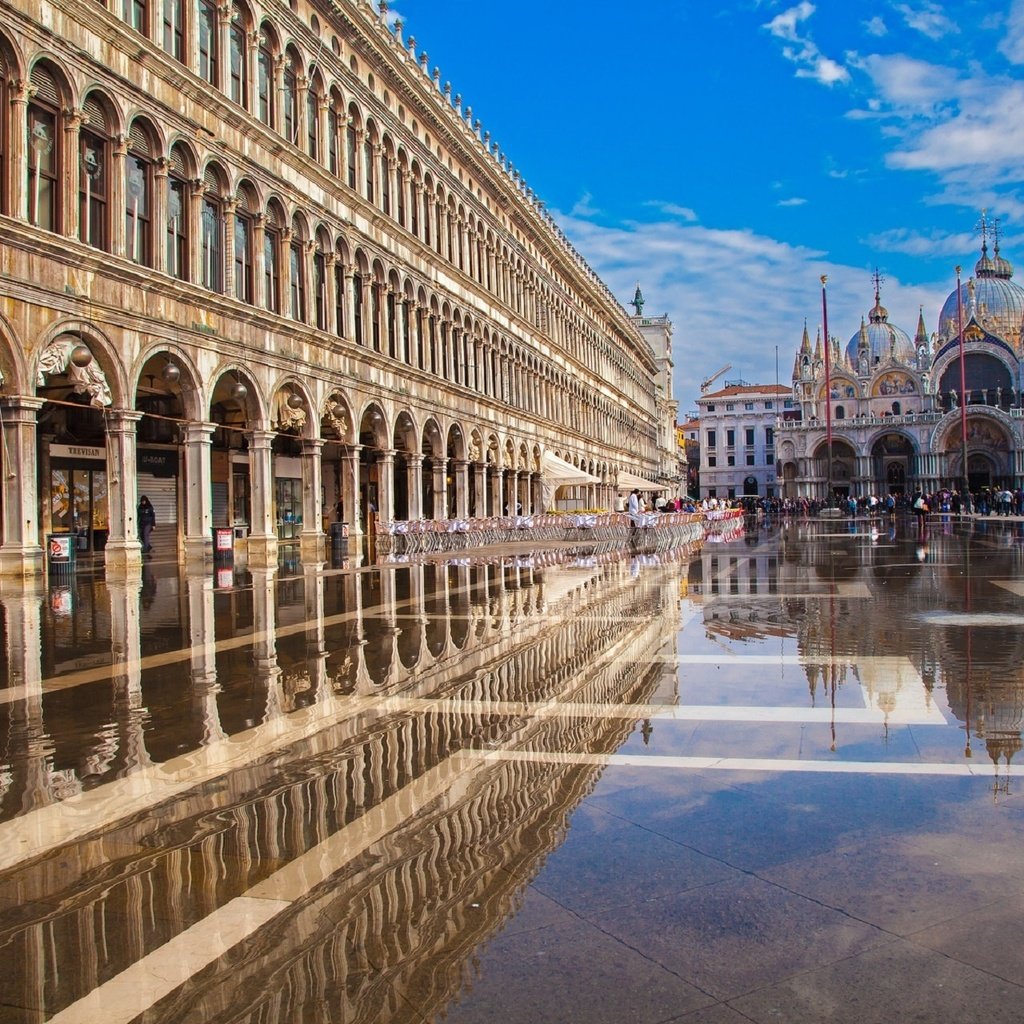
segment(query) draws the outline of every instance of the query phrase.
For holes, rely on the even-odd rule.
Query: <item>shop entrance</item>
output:
[[[107,475],[104,461],[89,465],[52,457],[51,448],[50,481],[50,532],[73,534],[78,553],[104,550],[109,534],[109,516]]]

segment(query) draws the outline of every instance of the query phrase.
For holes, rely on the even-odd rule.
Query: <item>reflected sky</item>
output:
[[[46,588],[3,585],[5,688],[0,691],[0,944],[8,968],[0,981],[2,1021],[418,1021],[507,1019],[568,1020],[562,997],[542,988],[538,946],[552,943],[554,971],[594,972],[579,999],[594,998],[593,1020],[636,986],[635,1020],[670,1020],[780,982],[786,971],[742,980],[731,966],[676,966],[652,950],[618,982],[606,970],[621,945],[637,950],[628,917],[602,918],[641,891],[663,917],[661,933],[694,936],[664,901],[700,890],[703,901],[851,842],[920,842],[942,817],[1015,813],[1024,683],[1018,624],[1024,616],[1024,535],[1015,524],[971,530],[939,522],[924,535],[898,522],[771,522],[658,555],[612,550],[564,551],[333,569],[320,567],[183,576],[173,564],[147,563],[143,579],[125,584],[82,575]],[[835,962],[892,937],[845,923]],[[742,934],[704,902],[705,935],[742,945]],[[836,812],[827,834],[810,826],[809,806]],[[685,872],[664,876],[664,865],[685,856]],[[578,947],[593,955],[571,968]]]

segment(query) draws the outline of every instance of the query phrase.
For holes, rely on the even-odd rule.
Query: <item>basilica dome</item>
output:
[[[993,257],[988,256],[987,243],[983,243],[981,257],[976,264],[973,282],[962,283],[960,289],[964,324],[974,317],[985,330],[1017,346],[1020,342],[1022,318],[1024,318],[1024,288],[1012,281],[1013,267],[1010,261],[1000,256],[997,242]],[[938,336],[940,345],[958,336],[957,307],[957,292],[955,288],[946,300],[939,317]]]
[[[880,302],[880,296],[876,290],[875,305],[869,313],[867,324],[862,320],[860,329],[848,342],[846,353],[850,365],[860,372],[868,372],[878,365],[888,362],[890,358],[907,365],[913,365],[916,353],[915,344],[909,335],[900,328],[888,322],[888,311]]]

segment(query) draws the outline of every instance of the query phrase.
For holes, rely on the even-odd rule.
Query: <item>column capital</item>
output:
[[[144,413],[137,410],[125,408],[111,408],[104,411],[104,419],[108,430],[113,429],[134,429],[135,425],[143,418]]]
[[[260,429],[256,429],[245,432],[244,436],[248,442],[250,447],[254,449],[270,449],[277,434],[275,431]]]
[[[218,425],[212,422],[189,422],[185,424],[185,437],[186,443],[211,443],[213,435]]]

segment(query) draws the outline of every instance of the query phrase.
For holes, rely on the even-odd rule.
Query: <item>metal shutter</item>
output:
[[[177,527],[177,477],[158,477],[141,472],[138,476],[137,490],[138,496],[147,495],[154,508],[158,532],[163,527]]]

